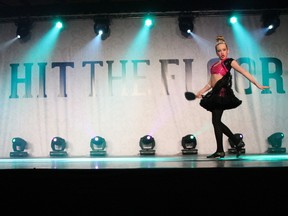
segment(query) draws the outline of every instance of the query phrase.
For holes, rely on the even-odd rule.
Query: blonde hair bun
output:
[[[216,41],[217,45],[219,43],[225,43],[225,40],[223,36],[217,36]]]

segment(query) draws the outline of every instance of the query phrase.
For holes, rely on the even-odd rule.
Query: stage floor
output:
[[[2,210],[32,215],[106,215],[138,215],[142,214],[169,215],[201,215],[205,214],[218,215],[228,214],[233,215],[244,215],[248,214],[263,215],[283,215],[287,214],[282,198],[288,191],[288,154],[244,154],[238,158],[234,155],[228,155],[222,159],[207,159],[205,155],[148,156],[122,157],[109,157],[41,158],[8,158],[0,159],[1,198]]]
[[[52,157],[42,158],[33,158],[29,157],[23,158],[8,158],[0,159],[0,169],[126,169],[157,168],[230,168],[261,167],[288,167],[288,154],[243,154],[238,158],[234,155],[226,155],[225,158],[217,159],[207,159],[205,155],[199,155],[194,155],[159,156],[146,156],[112,157],[107,156],[103,157],[76,157],[56,158]]]

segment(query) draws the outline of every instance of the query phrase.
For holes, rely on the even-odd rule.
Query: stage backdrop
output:
[[[62,30],[58,31],[53,28],[52,21],[37,21],[33,23],[30,40],[23,42],[15,39],[16,27],[12,22],[0,23],[0,158],[7,158],[12,150],[12,138],[21,137],[27,141],[27,151],[30,157],[48,157],[51,150],[51,141],[54,136],[60,136],[66,140],[68,157],[81,157],[90,156],[90,139],[96,135],[104,137],[107,143],[107,156],[138,156],[140,151],[139,138],[147,134],[154,136],[156,143],[156,155],[163,156],[181,154],[181,138],[190,133],[196,135],[198,154],[208,154],[214,152],[216,147],[211,120],[211,113],[200,107],[199,100],[187,101],[184,96],[185,91],[196,92],[206,84],[209,77],[208,68],[216,57],[214,46],[216,36],[221,34],[225,37],[230,49],[229,56],[235,59],[252,73],[260,83],[271,86],[270,91],[261,91],[251,84],[238,73],[232,70],[235,94],[244,102],[236,109],[224,112],[223,121],[236,133],[243,133],[246,146],[246,153],[265,153],[268,147],[267,137],[279,131],[287,135],[288,115],[287,83],[288,16],[280,15],[281,24],[274,34],[264,37],[261,27],[260,15],[244,15],[236,27],[227,24],[227,16],[200,16],[195,19],[194,35],[192,39],[183,37],[179,31],[177,17],[155,17],[155,25],[150,29],[143,27],[143,21],[139,18],[115,18],[111,20],[111,35],[104,41],[95,36],[92,19],[67,19]],[[225,151],[230,147],[227,138],[224,137]],[[287,147],[286,136],[282,147]]]

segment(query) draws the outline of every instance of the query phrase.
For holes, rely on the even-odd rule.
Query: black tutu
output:
[[[213,93],[213,91],[208,92],[207,94],[203,96],[203,97],[200,101],[200,105],[204,108],[209,111],[211,111],[215,109],[222,109],[224,110],[229,109],[233,109],[241,105],[242,101],[240,100],[236,97],[231,89],[232,92],[228,93],[230,94],[221,95]]]
[[[211,111],[215,109],[222,109],[224,110],[229,109],[233,109],[241,105],[242,101],[237,98],[234,93],[232,89],[232,77],[230,72],[229,72],[219,80],[217,82],[212,90],[205,95],[203,97],[200,101],[200,105],[204,108],[209,111]]]

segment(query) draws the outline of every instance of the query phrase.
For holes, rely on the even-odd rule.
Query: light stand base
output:
[[[284,147],[281,147],[277,148],[268,148],[267,153],[286,153],[286,148]]]
[[[196,149],[183,149],[181,150],[183,155],[197,154],[198,154],[198,150]]]
[[[90,156],[93,157],[106,156],[106,151],[104,150],[92,150],[94,151],[90,151]]]
[[[229,148],[228,151],[229,154],[237,154],[237,152],[236,148]],[[244,154],[246,153],[246,152],[245,148],[241,148],[241,152],[239,153]]]
[[[155,150],[151,149],[146,149],[148,150],[140,150],[140,155],[155,155]]]
[[[14,152],[10,152],[10,157],[17,158],[27,157],[29,155],[27,154],[29,153],[20,151],[16,151]]]
[[[50,151],[50,157],[64,157],[68,156],[67,152],[65,151]]]

